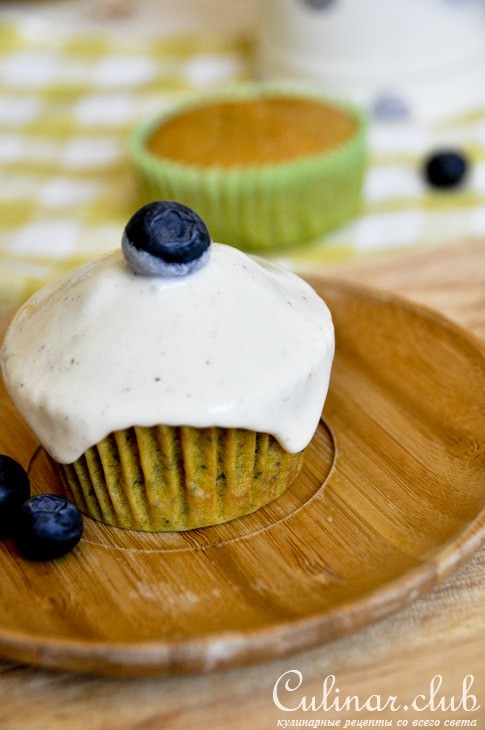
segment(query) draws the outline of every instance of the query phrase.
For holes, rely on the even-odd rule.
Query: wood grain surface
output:
[[[141,673],[174,674],[201,672],[273,658],[337,638],[409,604],[477,550],[485,536],[485,453],[478,441],[485,428],[485,347],[437,315],[390,295],[328,279],[313,279],[313,287],[329,304],[335,325],[336,353],[324,416],[306,456],[302,473],[282,496],[249,516],[207,529],[155,534],[116,529],[87,518],[80,548],[62,560],[43,564],[21,560],[9,540],[0,544],[3,601],[0,605],[0,654],[45,667],[128,676]],[[29,467],[33,491],[63,491],[59,479],[5,394],[0,391],[0,449]]]
[[[456,575],[403,611],[358,633],[304,653],[252,667],[222,671],[207,676],[170,679],[111,680],[52,673],[4,663],[0,669],[0,727],[10,730],[29,728],[107,728],[133,730],[137,728],[274,728],[278,720],[338,718],[344,723],[347,718],[415,718],[474,718],[477,727],[485,727],[485,694],[483,645],[485,636],[484,600],[485,596],[484,555],[482,551]],[[332,272],[340,277],[384,286],[440,309],[480,335],[485,335],[485,243],[474,243],[397,257],[388,257]],[[398,694],[404,704],[417,694],[427,692],[432,675],[443,674],[443,693],[460,695],[464,675],[475,675],[474,691],[481,700],[481,708],[474,712],[410,713],[338,711],[285,713],[275,707],[272,697],[273,687],[279,676],[292,668],[300,669],[305,680],[300,694],[321,696],[322,679],[331,672],[335,675],[341,695]]]

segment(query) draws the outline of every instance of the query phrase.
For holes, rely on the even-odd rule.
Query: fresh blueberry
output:
[[[149,276],[175,277],[184,276],[200,267],[207,261],[211,239],[207,227],[200,217],[190,208],[177,202],[165,201],[157,201],[141,207],[132,217],[126,226],[122,240],[122,248],[125,259],[132,270],[137,274]]]
[[[438,188],[452,188],[458,186],[463,182],[468,170],[468,163],[466,157],[460,152],[453,150],[440,150],[432,154],[425,160],[424,167],[424,176],[430,186]]]
[[[304,4],[314,9],[324,9],[328,7],[333,4],[336,0],[303,0],[303,4]]]
[[[409,116],[409,109],[404,99],[396,94],[389,92],[387,93],[383,93],[375,98],[371,106],[371,111],[376,119],[384,121],[389,121],[402,120]]]
[[[18,513],[23,502],[29,498],[30,494],[30,484],[27,474],[20,464],[10,457],[2,454],[0,456],[0,536],[11,534]]]
[[[28,559],[41,561],[54,559],[60,557],[69,552],[77,545],[81,538],[83,530],[83,522],[82,517],[76,506],[64,498],[56,495],[46,494],[40,494],[32,497],[24,502],[19,512],[15,537],[20,553]]]

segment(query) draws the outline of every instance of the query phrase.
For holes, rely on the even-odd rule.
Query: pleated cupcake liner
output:
[[[357,216],[361,210],[363,181],[366,164],[366,117],[360,110],[336,101],[314,89],[309,90],[299,85],[246,85],[214,94],[200,96],[141,124],[133,132],[130,146],[132,158],[140,179],[143,200],[171,199],[192,207],[205,221],[214,240],[248,250],[262,251],[308,243]],[[331,150],[309,157],[303,157],[285,162],[229,168],[216,167],[202,168],[166,159],[153,154],[148,147],[148,141],[153,132],[167,121],[188,110],[223,100],[261,99],[265,97],[278,97],[314,100],[333,105],[350,115],[355,122],[355,132],[349,139]]]
[[[239,429],[172,427],[162,425],[153,427],[135,427],[114,432],[88,450],[73,464],[56,464],[67,495],[83,513],[97,520],[117,527],[149,531],[175,531],[193,529],[225,522],[252,512],[279,497],[299,474],[303,464],[304,452],[293,454],[287,453],[271,435]]]

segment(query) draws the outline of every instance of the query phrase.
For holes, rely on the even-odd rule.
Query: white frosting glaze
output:
[[[273,434],[285,449],[294,453],[306,447],[316,429],[326,396],[334,350],[334,335],[330,312],[311,287],[296,276],[268,262],[249,257],[233,247],[213,243],[208,264],[181,280],[135,276],[117,251],[38,291],[19,311],[8,330],[0,356],[4,382],[16,406],[54,460],[68,464],[110,432],[131,426],[174,425],[237,427]]]

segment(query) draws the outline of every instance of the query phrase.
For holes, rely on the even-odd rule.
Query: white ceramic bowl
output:
[[[259,69],[262,77],[269,79],[301,79],[319,82],[329,91],[338,93],[385,115],[436,118],[464,112],[485,102],[485,0],[260,0],[258,39]]]

